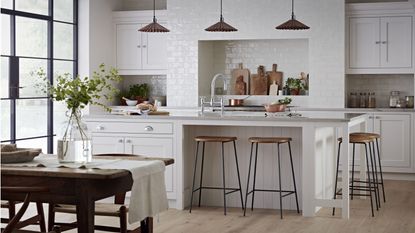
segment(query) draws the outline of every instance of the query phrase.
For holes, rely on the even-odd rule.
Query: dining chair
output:
[[[125,199],[126,193],[121,193],[114,196],[114,203],[107,203],[95,202],[95,216],[101,216],[114,217],[119,218],[119,227],[103,225],[95,225],[94,228],[96,230],[112,232],[119,232],[123,233],[132,232],[138,232],[143,231],[143,227],[150,227],[145,231],[152,233],[153,231],[152,227],[152,223],[146,223],[142,221],[140,226],[136,228],[128,230],[127,225],[127,221],[128,205],[125,204]],[[55,213],[74,214],[76,215],[76,205],[56,204],[49,204],[49,214],[48,218],[49,230],[52,226],[57,225],[61,226],[61,231],[66,231],[77,227],[77,223],[75,222],[70,223],[58,222],[55,221]],[[99,157],[122,157],[126,158],[131,157],[136,157],[139,155],[127,154],[103,154],[101,155],[93,155]],[[152,221],[151,217],[148,221]]]
[[[22,205],[17,213],[15,213],[15,206],[16,202],[9,202],[9,211],[10,215],[6,227],[0,232],[5,233],[9,233],[13,232],[22,233],[36,232],[37,231],[21,230],[22,228],[35,223],[39,222],[40,226],[40,232],[46,232],[42,203],[37,203],[37,208],[42,210],[42,212],[38,212],[38,215],[35,216],[23,221],[20,220],[26,211],[30,203],[32,194],[46,192],[48,192],[48,189],[44,187],[16,187],[2,186],[1,191],[2,195],[6,194],[13,195],[24,195],[24,200]],[[55,226],[50,233],[60,233],[60,228]]]

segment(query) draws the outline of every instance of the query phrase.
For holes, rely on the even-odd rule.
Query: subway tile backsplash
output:
[[[379,74],[367,75],[347,75],[346,80],[346,97],[348,98],[351,92],[358,92],[356,93],[365,92],[375,92],[376,96],[377,107],[389,107],[389,97],[391,91],[400,91],[402,99],[403,98],[408,95],[413,96],[414,94],[414,75],[408,74],[385,74],[377,75]]]

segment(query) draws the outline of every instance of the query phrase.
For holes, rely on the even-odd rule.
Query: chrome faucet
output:
[[[220,101],[215,101],[215,90],[216,82],[218,79],[222,79],[223,81],[223,90],[226,91],[227,89],[227,80],[225,76],[225,75],[219,73],[214,76],[211,82],[211,94],[210,101],[208,102],[206,102],[204,97],[201,97],[200,100],[201,110],[203,114],[204,110],[205,105],[206,106],[214,108],[216,106],[220,106],[221,110],[221,114],[223,114],[224,106],[224,101],[222,96],[219,100]]]

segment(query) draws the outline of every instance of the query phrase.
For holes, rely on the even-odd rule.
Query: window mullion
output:
[[[54,71],[53,64],[53,25],[54,11],[53,0],[49,0],[49,16],[50,16],[52,20],[48,21],[48,61],[47,76],[49,81],[53,86],[53,69]],[[47,102],[47,133],[48,137],[47,142],[47,147],[48,153],[53,153],[53,136],[54,130],[53,109],[53,102],[50,98]]]

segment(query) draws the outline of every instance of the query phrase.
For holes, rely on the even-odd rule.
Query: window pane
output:
[[[39,136],[43,136],[47,134],[47,100],[45,99],[24,100],[18,99],[20,100],[16,100],[16,138],[22,138]]]
[[[58,23],[54,23],[54,58],[67,59],[73,59],[73,38],[74,26],[69,24]]]
[[[10,16],[6,15],[2,15],[1,18],[2,22],[1,23],[1,46],[1,54],[4,55],[10,55]]]
[[[73,62],[67,61],[54,61],[54,80],[56,80],[57,76],[66,74],[69,73],[73,78]]]
[[[56,20],[68,22],[73,22],[73,6],[74,0],[55,0],[54,3],[54,20]]]
[[[41,92],[39,88],[34,85],[39,84],[44,84],[45,82],[39,78],[36,74],[39,69],[43,69],[45,73],[47,70],[47,61],[39,59],[29,59],[19,58],[19,79],[20,77],[19,83],[20,87],[24,87],[19,90],[19,97],[46,97],[47,95]]]
[[[41,138],[37,139],[34,139],[18,141],[17,140],[16,145],[20,148],[41,148],[43,153],[47,153],[47,138]]]
[[[22,11],[39,14],[46,15],[48,15],[48,0],[16,0],[16,10]]]
[[[1,120],[0,124],[1,132],[1,137],[0,141],[6,140],[10,140],[10,101],[8,100],[1,100],[0,104],[1,112]]]
[[[13,7],[12,0],[2,0],[1,3],[1,8],[13,9],[11,8]]]
[[[3,57],[1,57],[1,68],[0,87],[0,97],[3,98],[8,98],[9,96],[9,58]]]
[[[66,113],[68,110],[65,103],[62,101],[58,101],[60,102],[55,101],[54,104],[54,134],[61,138],[66,127],[65,121],[67,121],[68,117],[67,118]]]
[[[21,17],[16,17],[16,52],[17,56],[27,56],[47,58],[47,21],[27,18]]]

